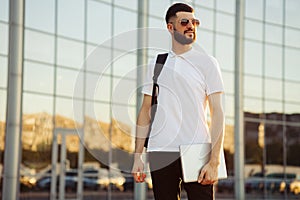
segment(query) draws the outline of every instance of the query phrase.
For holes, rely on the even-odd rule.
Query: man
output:
[[[181,3],[175,3],[167,11],[165,19],[167,24],[167,28],[172,38],[172,49],[169,53],[161,73],[158,79],[159,90],[157,111],[151,129],[147,151],[149,155],[149,159],[154,196],[156,200],[172,200],[179,199],[182,185],[187,193],[189,200],[204,199],[214,199],[213,184],[217,181],[218,175],[218,167],[220,163],[220,155],[223,139],[224,116],[222,105],[222,95],[224,89],[220,71],[217,61],[212,57],[195,50],[192,46],[196,39],[197,30],[196,29],[200,22],[195,18],[193,8],[188,5]],[[151,80],[155,63],[154,59],[149,66],[146,83],[142,91],[144,97],[137,121],[137,134],[134,161],[132,173],[136,182],[144,182],[146,176],[144,172],[144,163],[141,156],[143,152],[145,139],[147,135],[150,123],[150,114],[152,89]],[[211,155],[209,161],[201,170],[197,182],[184,183],[182,180],[182,173],[179,150],[180,144],[185,144],[206,143],[211,141],[212,145]],[[206,113],[207,101],[209,106],[211,123],[208,129],[206,118]]]

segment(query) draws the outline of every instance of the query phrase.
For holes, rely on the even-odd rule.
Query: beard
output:
[[[193,43],[195,40],[195,36],[196,38],[195,31],[194,34],[193,38],[186,37],[184,34],[182,34],[179,32],[174,28],[174,39],[179,43],[183,45],[185,45]],[[187,30],[184,32],[190,31],[192,30],[189,30],[191,29]]]

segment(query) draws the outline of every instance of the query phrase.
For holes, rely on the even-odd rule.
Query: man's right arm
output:
[[[142,152],[143,154],[145,140],[147,136],[149,128],[150,122],[151,96],[149,95],[144,95],[144,97],[142,105],[137,119],[136,134],[135,147],[134,162],[133,166],[132,173],[136,182],[144,182],[145,174],[143,173],[144,169],[144,164],[142,160]]]

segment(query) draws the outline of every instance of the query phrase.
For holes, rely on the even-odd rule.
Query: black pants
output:
[[[149,152],[149,159],[153,189],[155,200],[180,200],[181,191],[183,187],[187,193],[188,199],[191,200],[213,200],[214,198],[213,185],[203,185],[196,182],[186,183],[182,182],[182,171],[180,158],[179,153],[175,152]]]

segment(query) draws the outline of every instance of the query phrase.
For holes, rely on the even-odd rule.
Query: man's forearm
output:
[[[150,122],[149,111],[147,108],[144,108],[142,107],[139,114],[137,122],[136,131],[135,151],[136,154],[140,154],[143,152],[145,140],[148,134]]]

